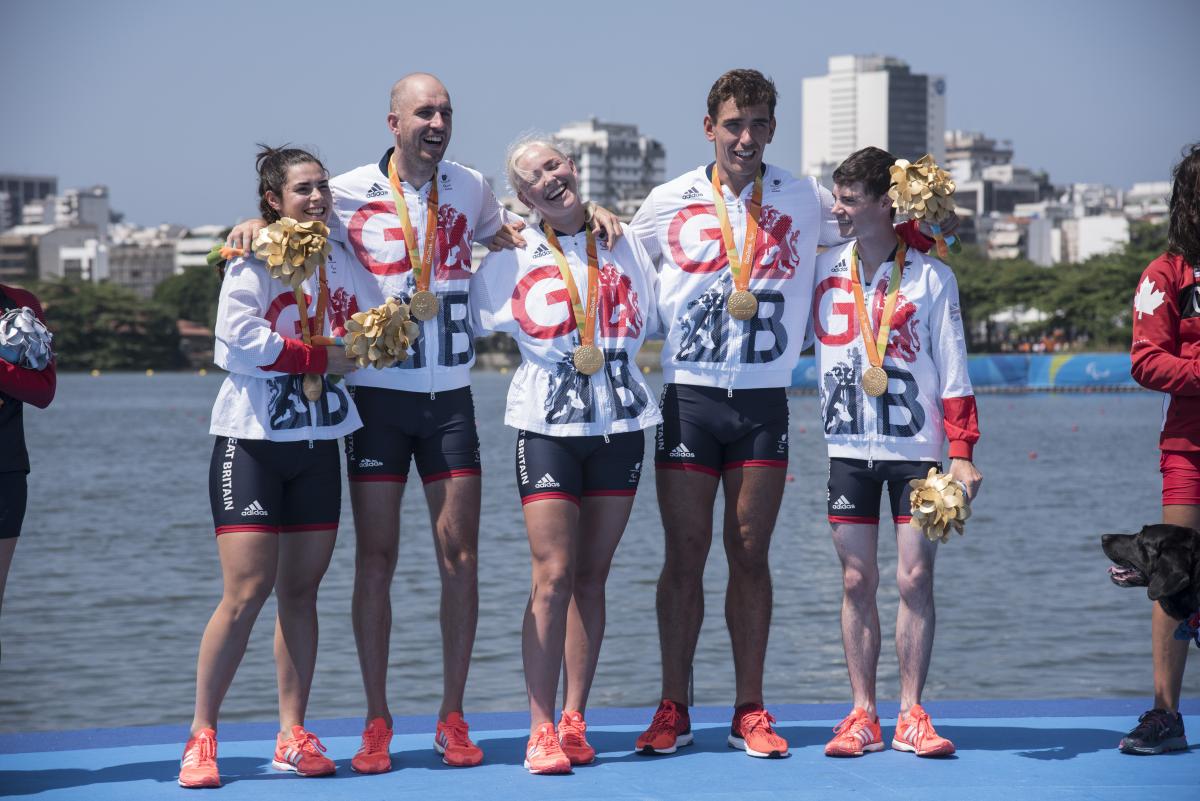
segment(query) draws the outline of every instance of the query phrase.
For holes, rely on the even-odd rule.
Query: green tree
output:
[[[221,279],[216,270],[205,267],[189,267],[181,274],[172,276],[158,284],[154,292],[154,300],[169,309],[177,318],[192,321],[212,328],[215,323],[221,283]]]
[[[163,305],[143,300],[129,290],[111,285],[72,281],[43,283],[34,290],[43,304],[49,326],[54,334],[54,348],[59,368],[66,370],[95,369],[110,370],[155,368],[162,369],[182,366],[175,315]]]
[[[1137,280],[1146,265],[1166,248],[1166,226],[1134,221],[1130,230],[1130,242],[1120,251],[1091,258],[1083,263],[1068,263],[1043,268],[1024,260],[989,260],[976,248],[968,246],[949,259],[959,282],[965,324],[971,349],[979,352],[997,350],[1002,345],[997,328],[989,319],[998,312],[1009,308],[1038,309],[1046,314],[1046,319],[1009,332],[1010,339],[1014,335],[1038,339],[1058,335],[1074,347],[1105,350],[1126,350],[1131,337],[1131,301]]]

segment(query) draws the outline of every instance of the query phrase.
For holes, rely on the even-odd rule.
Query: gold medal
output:
[[[588,288],[586,303],[581,298],[554,229],[544,222],[542,227],[559,268],[561,278],[571,300],[571,307],[580,336],[581,344],[573,350],[572,361],[579,374],[590,376],[596,373],[605,365],[604,351],[595,346],[595,329],[599,300],[598,277],[598,262],[594,236],[589,228],[586,233],[588,272]]]
[[[727,301],[727,309],[730,315],[736,319],[744,321],[753,318],[757,312],[758,306],[757,298],[748,290],[736,290],[729,297]]]
[[[437,315],[439,307],[438,299],[434,293],[428,290],[419,290],[413,294],[410,303],[410,312],[412,317],[422,321],[427,321],[434,318]]]
[[[870,366],[863,374],[861,378],[861,384],[865,392],[872,397],[878,397],[883,395],[887,391],[889,378],[885,370],[881,367],[875,366]]]
[[[904,243],[899,240],[890,279],[888,291],[880,319],[879,329],[872,342],[871,322],[867,311],[865,298],[858,272],[857,253],[857,243],[851,247],[849,270],[860,332],[870,366],[863,372],[859,383],[870,397],[879,397],[886,393],[888,388],[888,375],[882,366],[889,341],[892,317],[897,301],[906,251]]]
[[[598,372],[604,365],[604,356],[601,350],[591,345],[580,345],[574,350],[573,357],[574,366],[579,373],[590,376]]]

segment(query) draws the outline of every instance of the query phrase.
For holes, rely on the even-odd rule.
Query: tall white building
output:
[[[899,158],[914,160],[929,152],[940,164],[944,158],[945,100],[946,82],[943,76],[913,74],[906,62],[890,56],[868,55],[843,55],[828,58],[828,75],[803,79],[802,164],[804,174],[816,177],[825,185],[830,185],[833,171],[839,163],[856,150],[870,145],[884,148]]]
[[[552,138],[574,159],[579,171],[579,190],[582,197],[606,207],[625,217],[631,217],[652,188],[665,180],[666,161],[664,145],[650,137],[638,134],[637,125],[602,122],[594,117],[584,121],[567,123]]]

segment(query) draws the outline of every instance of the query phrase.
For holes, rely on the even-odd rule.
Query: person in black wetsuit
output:
[[[7,361],[0,356],[0,605],[2,605],[6,581],[25,513],[27,494],[27,475],[30,468],[23,427],[23,409],[25,402],[44,409],[54,397],[56,385],[55,365],[53,360],[40,371]],[[0,284],[0,314],[27,306],[44,322],[41,306],[32,294],[24,290]]]

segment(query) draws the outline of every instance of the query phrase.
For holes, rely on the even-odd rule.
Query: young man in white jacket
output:
[[[884,748],[876,712],[875,679],[881,641],[876,595],[879,578],[877,554],[881,492],[886,483],[897,537],[899,601],[896,630],[901,709],[891,747],[923,756],[946,756],[955,752],[951,741],[938,736],[920,702],[930,660],[934,634],[933,574],[936,545],[911,524],[908,482],[941,465],[944,441],[949,441],[950,473],[973,497],[983,479],[971,461],[973,446],[979,437],[975,403],[967,371],[966,350],[956,279],[948,266],[907,246],[894,232],[892,202],[888,195],[892,154],[870,146],[850,155],[834,173],[834,213],[841,235],[852,240],[817,257],[812,323],[815,336],[820,399],[829,453],[828,514],[843,573],[842,635],[855,705],[825,749],[828,756],[857,756]]]

